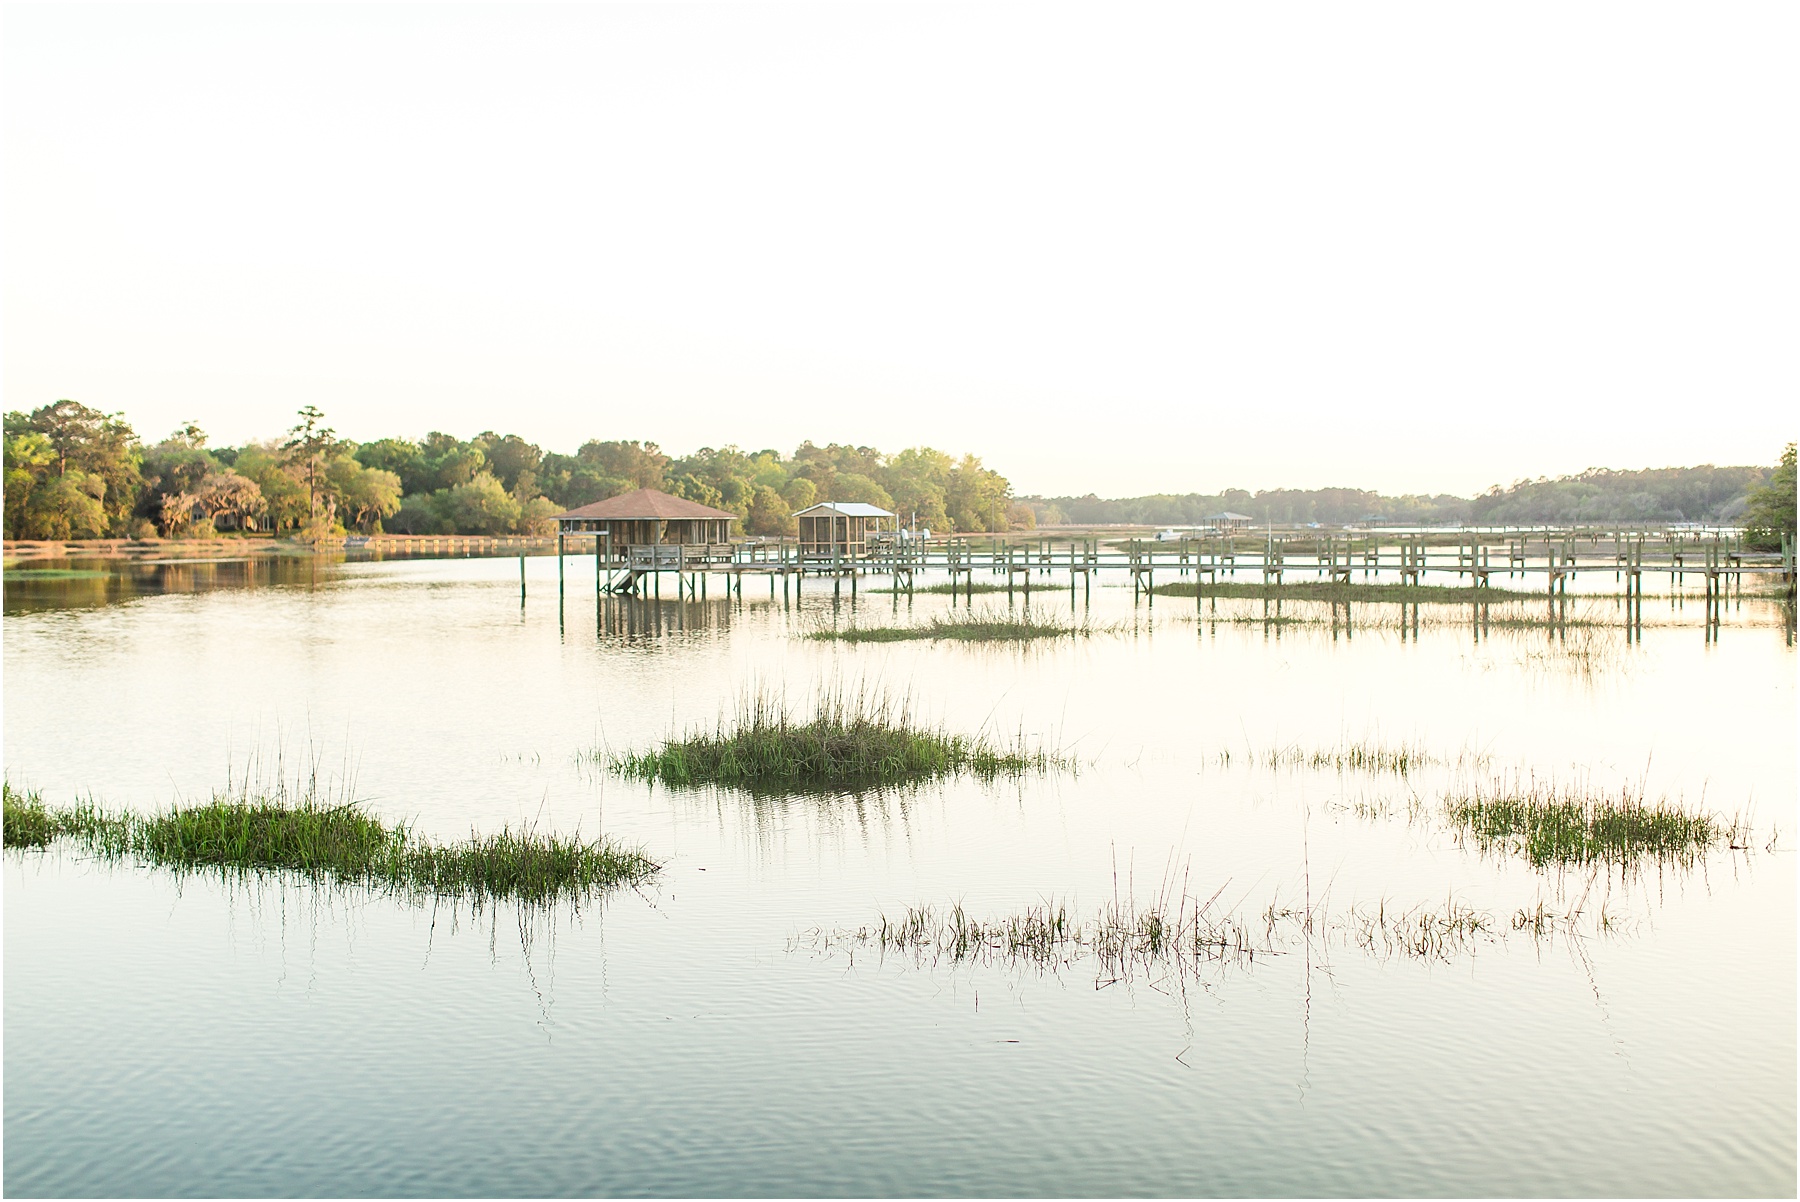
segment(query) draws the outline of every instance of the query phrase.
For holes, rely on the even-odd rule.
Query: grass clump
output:
[[[819,641],[838,641],[854,643],[924,640],[950,640],[980,642],[1024,642],[1041,639],[1094,633],[1091,626],[1006,614],[972,615],[963,618],[936,616],[926,623],[900,626],[853,626],[841,629],[824,629],[812,632],[806,637]]]
[[[406,850],[404,879],[415,887],[435,895],[509,898],[532,903],[548,903],[566,896],[585,896],[620,883],[637,883],[654,874],[660,866],[641,853],[604,840],[585,841],[581,838],[506,828],[498,833],[451,844],[415,843]]]
[[[1494,787],[1445,800],[1446,817],[1459,834],[1471,840],[1483,851],[1498,850],[1520,855],[1535,867],[1596,864],[1625,865],[1651,860],[1687,865],[1720,842],[1738,843],[1742,830],[1711,815],[1686,811],[1663,800],[1647,804],[1641,791],[1634,794],[1626,787],[1616,796],[1575,792],[1535,781],[1525,785],[1495,783]]]
[[[87,802],[64,809],[46,808],[38,794],[22,797],[6,786],[6,846],[41,847],[66,837],[106,860],[129,858],[179,871],[211,870],[256,872],[291,871],[319,880],[372,887],[409,896],[543,904],[584,898],[612,885],[637,883],[654,875],[661,866],[639,851],[602,839],[511,830],[452,843],[433,842],[403,825],[388,826],[352,801],[324,801],[311,791],[296,797],[279,788],[267,796],[244,789],[147,816],[105,811]]]
[[[13,789],[10,782],[0,783],[0,793],[3,797],[3,825],[4,847],[44,847],[58,834],[53,817],[46,808],[38,792],[21,793]]]
[[[130,821],[130,849],[157,863],[182,866],[221,865],[262,869],[288,869],[311,875],[333,875],[352,878],[369,876],[404,849],[408,838],[404,828],[390,828],[352,804],[328,805],[307,801],[292,806],[281,800],[217,797],[209,801]]]
[[[796,717],[781,700],[763,692],[744,695],[729,723],[723,716],[715,728],[665,740],[659,748],[609,757],[609,767],[619,775],[676,786],[722,785],[783,790],[887,786],[964,773],[987,779],[1046,770],[1064,763],[1061,758],[1017,744],[1004,746],[984,737],[953,734],[916,723],[906,702],[896,705],[882,698],[831,691],[821,696],[808,716]]]

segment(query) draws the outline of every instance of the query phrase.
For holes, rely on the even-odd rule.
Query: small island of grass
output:
[[[834,694],[821,699],[811,715],[797,719],[776,699],[760,695],[745,699],[729,724],[723,718],[715,729],[669,738],[655,749],[612,756],[608,766],[622,776],[680,787],[714,785],[777,790],[830,790],[900,785],[948,775],[966,774],[989,780],[1062,766],[1062,758],[1020,745],[1002,745],[981,736],[958,735],[914,723],[906,707]]]
[[[640,882],[654,875],[661,866],[641,852],[607,840],[508,829],[451,843],[432,842],[403,826],[388,826],[353,803],[330,804],[313,798],[259,797],[246,792],[149,815],[106,811],[88,803],[60,809],[47,806],[38,793],[23,794],[4,785],[4,843],[7,848],[45,848],[58,839],[68,839],[105,859],[133,859],[178,870],[290,871],[316,879],[381,888],[408,895],[545,904],[584,898],[610,886]]]
[[[1719,843],[1737,843],[1742,830],[1711,815],[1687,811],[1663,801],[1646,803],[1642,796],[1623,791],[1616,797],[1565,790],[1535,782],[1529,785],[1499,786],[1445,800],[1445,816],[1457,833],[1471,839],[1480,850],[1516,853],[1538,868],[1602,863],[1626,866],[1648,859],[1686,865]]]

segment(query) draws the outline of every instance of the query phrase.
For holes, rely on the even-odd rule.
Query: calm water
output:
[[[667,861],[659,884],[571,912],[473,914],[285,882],[233,883],[95,863],[68,849],[5,856],[5,1189],[12,1194],[1107,1194],[1793,1195],[1795,1191],[1795,655],[1786,616],[1766,601],[1737,604],[1709,639],[1697,599],[1650,597],[1640,641],[1611,625],[1478,632],[1464,608],[1426,609],[1416,634],[1390,607],[1360,606],[1353,628],[1252,623],[1261,605],[1225,602],[1198,622],[1191,602],[1098,587],[1076,610],[1110,626],[1096,637],[1021,650],[942,643],[847,646],[798,637],[831,622],[921,620],[950,608],[945,597],[840,599],[815,581],[797,606],[751,583],[743,600],[600,606],[578,559],[559,616],[554,559],[533,559],[523,607],[516,559],[151,566],[61,580],[8,576],[4,632],[6,773],[14,785],[148,809],[207,794],[249,763],[316,761],[380,812],[448,838],[522,821],[615,834]],[[927,902],[996,918],[1050,898],[1085,914],[1124,894],[1147,900],[1170,874],[1248,913],[1309,900],[1327,910],[1462,902],[1504,916],[1532,904],[1605,906],[1617,929],[1582,940],[1506,935],[1444,960],[1373,955],[1330,936],[1255,961],[1109,982],[1094,963],[955,965],[820,945],[816,938]],[[885,687],[952,729],[1020,732],[1080,755],[1080,771],[993,786],[963,780],[895,794],[774,799],[653,788],[610,777],[583,757],[714,719],[752,684],[803,695],[831,682]],[[1255,752],[1364,740],[1490,757],[1479,777],[1531,774],[1753,814],[1754,848],[1631,879],[1548,873],[1461,847],[1431,813],[1462,768],[1389,776],[1255,766]],[[1572,615],[1610,623],[1613,602],[1578,597]],[[1032,612],[1068,613],[1069,593],[1033,592]]]

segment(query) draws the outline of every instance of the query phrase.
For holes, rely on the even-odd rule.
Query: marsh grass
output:
[[[1347,628],[1353,631],[1468,630],[1473,622],[1489,632],[1557,631],[1622,628],[1628,625],[1623,617],[1612,619],[1593,611],[1555,616],[1522,609],[1508,602],[1509,612],[1491,613],[1484,619],[1472,619],[1467,612],[1442,611],[1415,619],[1384,611],[1373,613],[1359,608],[1352,616],[1334,615],[1327,609],[1320,609],[1317,602],[1301,601],[1292,603],[1304,607],[1295,612],[1262,612],[1238,608],[1182,614],[1180,620],[1206,626]]]
[[[1318,615],[1296,614],[1268,614],[1260,615],[1237,612],[1227,612],[1220,614],[1208,613],[1197,620],[1209,625],[1250,626],[1269,628],[1304,627],[1324,627],[1330,625],[1327,619]]]
[[[883,587],[864,590],[872,594],[925,595],[943,595],[996,594],[1008,592],[1007,586],[1000,584],[980,582],[971,584],[941,581],[926,585],[920,585],[910,590],[902,587]],[[1046,591],[1052,591],[1048,585],[1039,585]],[[1015,590],[1023,591],[1022,586],[1014,585]]]
[[[1514,663],[1528,670],[1560,674],[1572,673],[1578,677],[1588,679],[1629,668],[1632,662],[1625,643],[1615,636],[1607,636],[1590,627],[1558,636],[1547,644],[1531,646],[1521,645],[1515,649]]]
[[[88,802],[57,810],[45,806],[36,793],[23,798],[6,785],[6,844],[10,847],[42,847],[65,837],[104,860],[132,859],[181,872],[204,870],[254,873],[291,872],[319,881],[366,886],[413,897],[542,904],[582,899],[610,886],[645,882],[661,867],[641,852],[610,841],[511,828],[459,842],[441,843],[426,839],[404,825],[388,826],[352,801],[324,799],[311,792],[295,797],[278,788],[262,795],[247,785],[196,804],[179,806],[147,816],[104,810]]]
[[[1408,776],[1415,772],[1432,768],[1485,768],[1490,758],[1487,754],[1466,750],[1453,757],[1433,753],[1421,745],[1395,745],[1366,740],[1327,748],[1306,748],[1296,744],[1285,747],[1246,751],[1242,756],[1258,766],[1270,769],[1282,768]],[[1228,768],[1237,757],[1229,749],[1218,753],[1217,762]]]
[[[1059,969],[1092,958],[1106,975],[1117,977],[1183,959],[1250,959],[1273,950],[1248,922],[1210,914],[1207,907],[1186,899],[1173,905],[1162,902],[1142,906],[1116,900],[1088,918],[1072,917],[1066,905],[1048,902],[990,920],[972,918],[960,903],[943,910],[927,905],[911,907],[893,919],[883,913],[874,925],[822,938],[825,944],[860,946],[931,962],[1025,965],[1043,969]]]
[[[1605,914],[1587,915],[1579,908],[1557,912],[1540,903],[1505,917],[1450,896],[1441,903],[1401,907],[1385,899],[1333,911],[1324,900],[1309,906],[1290,906],[1273,899],[1259,914],[1225,913],[1216,907],[1218,895],[1202,900],[1168,895],[1143,906],[1116,899],[1089,917],[1077,917],[1063,904],[1049,901],[989,920],[970,916],[960,903],[944,909],[922,904],[859,928],[806,932],[790,945],[820,952],[873,952],[882,957],[899,956],[919,967],[1003,967],[1057,973],[1085,962],[1095,966],[1099,986],[1147,975],[1154,979],[1178,978],[1205,965],[1248,967],[1259,959],[1305,951],[1327,961],[1333,948],[1350,948],[1377,959],[1453,962],[1517,936],[1538,942],[1618,933],[1617,921]]]
[[[816,641],[837,641],[854,643],[926,640],[950,640],[970,642],[1024,642],[1052,638],[1088,636],[1114,632],[1118,627],[1002,613],[980,613],[959,617],[936,616],[921,624],[890,626],[852,626],[836,629],[819,629],[805,636]]]
[[[1149,591],[1162,596],[1193,598],[1199,589],[1207,598],[1265,600],[1345,602],[1365,601],[1416,604],[1461,604],[1530,600],[1540,595],[1493,586],[1488,587],[1367,583],[1346,584],[1320,580],[1275,584],[1227,581],[1200,585],[1190,581],[1159,585]]]
[[[667,739],[656,749],[609,756],[608,768],[622,776],[680,787],[722,785],[771,790],[850,789],[903,784],[963,773],[988,780],[1072,766],[1069,758],[1026,746],[1023,737],[1007,745],[980,735],[965,736],[922,724],[911,714],[910,702],[859,690],[830,689],[820,694],[806,716],[795,716],[783,699],[763,690],[743,693],[730,720],[722,715],[713,731],[697,730]]]
[[[588,841],[574,835],[545,834],[529,828],[504,828],[496,834],[474,835],[462,843],[438,844],[416,841],[409,844],[400,879],[415,890],[438,896],[503,898],[544,905],[568,897],[585,897],[616,885],[642,883],[662,867],[640,852],[603,839]]]
[[[7,781],[0,784],[0,795],[3,799],[3,821],[4,847],[44,847],[58,834],[55,820],[42,801],[41,794],[36,791],[20,793]]]
[[[1449,961],[1470,953],[1503,936],[1497,917],[1451,896],[1440,906],[1422,905],[1401,909],[1392,907],[1385,901],[1350,909],[1337,920],[1337,929],[1361,950],[1381,959],[1396,956],[1413,959]],[[1557,919],[1539,907],[1542,922],[1537,933],[1545,938],[1557,929]],[[1511,925],[1513,930],[1525,930],[1516,922]]]
[[[1444,814],[1461,839],[1467,839],[1483,852],[1497,851],[1521,856],[1535,867],[1606,865],[1628,866],[1648,861],[1690,866],[1715,845],[1748,843],[1749,830],[1738,821],[1726,821],[1713,814],[1690,812],[1663,799],[1647,803],[1641,788],[1635,793],[1626,785],[1614,796],[1535,780],[1500,782],[1444,799]]]
[[[65,580],[106,578],[114,574],[105,570],[70,569],[15,568],[9,565],[4,570],[4,580]]]
[[[925,624],[906,626],[859,626],[811,632],[807,637],[817,641],[837,641],[854,643],[926,640],[946,640],[985,642],[1021,642],[1044,638],[1063,637],[1076,633],[1076,627],[1068,624],[1024,618],[983,620],[979,619],[960,620],[935,617]]]

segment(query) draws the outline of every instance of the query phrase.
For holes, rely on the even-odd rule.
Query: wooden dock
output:
[[[749,540],[729,543],[614,547],[603,537],[557,536],[559,588],[566,579],[566,558],[592,558],[599,592],[660,595],[666,575],[677,597],[704,598],[711,580],[741,597],[746,577],[767,577],[771,593],[800,590],[808,578],[829,580],[834,592],[857,591],[859,578],[890,577],[896,590],[910,592],[920,574],[937,573],[972,589],[978,577],[1001,578],[1008,591],[1056,588],[1090,589],[1095,575],[1126,574],[1136,592],[1154,589],[1159,573],[1165,582],[1193,580],[1199,598],[1208,584],[1243,573],[1277,586],[1293,577],[1346,585],[1356,580],[1417,586],[1451,583],[1480,589],[1506,578],[1529,582],[1551,596],[1567,595],[1570,580],[1610,572],[1626,597],[1642,596],[1645,577],[1666,576],[1675,584],[1700,576],[1709,599],[1741,586],[1745,574],[1777,577],[1791,596],[1795,582],[1795,548],[1790,539],[1779,553],[1748,551],[1734,530],[1614,529],[1328,533],[1297,531],[1193,536],[1170,540],[1135,538],[955,537],[918,542],[895,540],[855,557],[806,555],[797,540]]]

